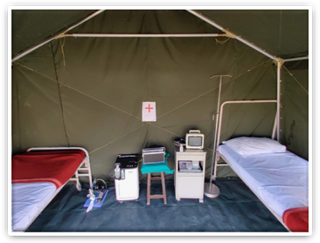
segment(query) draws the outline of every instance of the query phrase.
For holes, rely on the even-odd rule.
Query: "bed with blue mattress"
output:
[[[309,184],[309,162],[286,150],[286,147],[274,140],[267,138],[245,137],[239,137],[224,142],[217,148],[217,157],[216,162],[221,157],[275,216],[289,231],[296,232],[308,232]]]

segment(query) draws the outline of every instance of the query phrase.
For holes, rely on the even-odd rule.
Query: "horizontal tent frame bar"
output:
[[[286,62],[295,61],[306,60],[310,58],[307,56],[303,56],[305,57],[300,57],[285,59],[282,61]]]
[[[228,35],[224,34],[209,33],[189,34],[112,34],[104,33],[106,34],[92,33],[76,33],[72,34],[66,34],[59,36],[59,38],[68,37],[225,37]]]

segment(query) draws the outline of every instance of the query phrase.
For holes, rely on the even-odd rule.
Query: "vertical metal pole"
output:
[[[211,169],[209,185],[208,183],[205,183],[205,190],[204,194],[208,197],[212,198],[217,197],[220,193],[219,187],[215,186],[212,189],[212,181],[213,171],[215,159],[217,143],[217,135],[219,119],[220,102],[222,85],[222,79],[223,75],[220,75],[219,89],[217,105],[217,110],[215,128],[215,132],[213,149],[212,158]]]
[[[222,79],[222,75],[220,76],[219,89],[218,97],[217,108],[216,121],[215,126],[215,130],[214,143],[213,147],[212,162],[210,178],[210,184],[209,191],[211,191],[212,183],[213,167],[215,160],[216,151],[217,143],[217,136],[219,120],[220,106],[221,93]]]
[[[277,141],[280,142],[280,122],[281,116],[280,118],[281,98],[281,67],[283,63],[283,62],[278,61],[277,64]]]
[[[278,116],[277,111],[275,115],[273,130],[272,133],[272,139],[275,139],[277,127],[277,114]]]

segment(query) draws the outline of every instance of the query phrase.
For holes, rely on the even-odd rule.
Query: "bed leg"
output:
[[[76,186],[77,190],[80,191],[82,190],[82,188],[81,184],[79,180],[79,175],[77,170],[75,174]]]
[[[85,160],[85,166],[87,170],[88,174],[89,185],[91,189],[92,186],[92,180],[91,169],[90,164],[88,156]]]
[[[77,190],[80,191],[82,190],[82,185],[79,183],[77,183],[76,186]]]

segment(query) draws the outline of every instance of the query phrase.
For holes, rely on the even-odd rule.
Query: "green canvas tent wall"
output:
[[[173,139],[184,136],[189,129],[199,129],[205,136],[205,146],[207,150],[207,178],[210,174],[215,128],[213,117],[217,111],[219,75],[231,75],[223,77],[221,101],[233,100],[278,99],[280,112],[278,138],[289,150],[308,160],[308,68],[309,34],[308,29],[309,9],[283,10],[75,10],[18,10],[12,10],[12,154],[24,151],[29,147],[52,146],[81,146],[89,151],[93,176],[109,180],[117,153],[141,153],[142,148],[161,145],[166,147],[170,154],[169,167],[173,168]],[[236,104],[225,107],[222,125],[222,141],[236,136],[271,136],[278,106],[274,104]],[[155,101],[157,108],[157,122],[141,122],[142,101]],[[218,170],[218,177],[235,175],[230,168],[225,167]],[[146,179],[140,174],[140,180]]]

